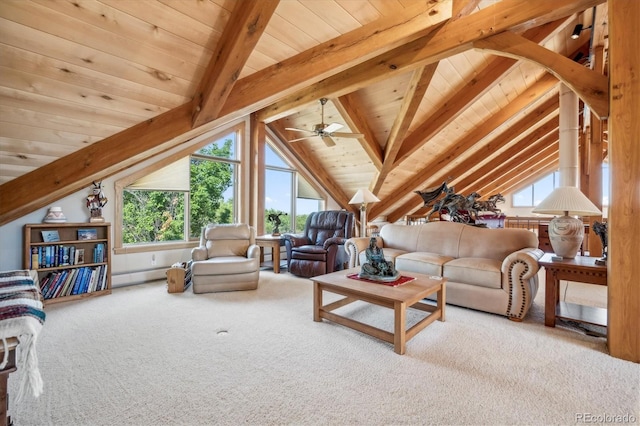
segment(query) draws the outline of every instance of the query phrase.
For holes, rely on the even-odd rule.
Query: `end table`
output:
[[[284,245],[284,239],[280,236],[274,236],[270,234],[258,236],[256,238],[256,244],[261,248],[260,257],[260,263],[263,264],[264,262],[264,251],[267,247],[271,247],[273,270],[276,274],[280,272],[280,247]]]
[[[560,318],[578,322],[587,323],[607,327],[607,310],[602,308],[580,305],[572,303],[561,302],[559,298],[559,288],[560,280],[564,280],[599,285],[607,286],[607,266],[595,264],[597,257],[577,256],[573,259],[552,260],[554,253],[546,253],[539,261],[539,265],[544,267],[546,271],[545,284],[545,326],[555,327],[556,318]]]

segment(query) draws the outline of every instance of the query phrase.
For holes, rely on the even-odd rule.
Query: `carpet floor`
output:
[[[45,392],[38,398],[29,397],[17,406],[10,396],[15,393],[15,380],[9,379],[10,413],[15,425],[317,425],[499,425],[559,425],[625,418],[632,424],[640,421],[640,365],[608,356],[604,338],[587,335],[570,324],[549,328],[543,325],[544,305],[543,285],[529,314],[523,323],[512,322],[503,317],[447,305],[446,322],[434,322],[408,342],[405,356],[395,354],[392,345],[330,322],[312,321],[312,283],[308,280],[262,270],[258,290],[196,295],[189,288],[185,293],[168,294],[164,282],[115,289],[112,295],[46,307],[47,317],[37,348]],[[357,319],[392,331],[393,312],[359,302],[340,309]],[[566,293],[583,298],[580,288]],[[414,321],[422,313],[410,313],[409,320]]]

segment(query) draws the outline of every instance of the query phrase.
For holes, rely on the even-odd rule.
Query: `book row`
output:
[[[83,267],[63,270],[55,272],[51,272],[42,280],[41,287],[41,293],[45,299],[89,293],[96,291],[105,290],[107,287],[107,265],[101,265],[94,267]]]
[[[85,249],[67,245],[49,245],[45,246],[32,247],[31,254],[30,269],[35,269],[55,267],[76,265],[85,263]],[[106,249],[104,243],[97,243],[93,249],[92,258],[92,263],[101,263],[105,262],[106,256]]]

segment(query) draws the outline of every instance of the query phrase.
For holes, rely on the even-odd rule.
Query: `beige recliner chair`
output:
[[[194,293],[201,293],[256,289],[258,285],[260,264],[260,248],[255,243],[256,232],[254,228],[244,224],[236,224],[226,225],[210,224],[204,228],[201,237],[200,246],[193,249],[191,253],[192,261],[191,269],[193,290]]]

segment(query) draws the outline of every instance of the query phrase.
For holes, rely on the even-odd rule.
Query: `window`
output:
[[[536,206],[554,190],[559,184],[559,172],[557,171],[544,177],[536,182],[513,194],[512,199],[512,203],[513,207],[532,207]]]
[[[119,231],[121,239],[115,243],[124,246],[146,245],[157,243],[177,243],[199,238],[202,227],[209,223],[234,223],[236,216],[237,184],[240,165],[237,153],[239,131],[233,131],[208,143],[194,152],[151,173],[144,171],[142,176],[134,176],[131,183],[116,184],[117,197],[122,197],[121,230],[116,227],[116,241]]]
[[[556,187],[560,186],[560,180],[559,171],[555,171],[512,195],[512,201],[513,207],[535,207],[553,191]],[[603,192],[602,206],[609,206],[609,163],[602,163],[602,194]]]
[[[265,233],[273,233],[273,225],[266,220],[268,214],[276,212],[283,212],[287,215],[282,217],[282,223],[280,227],[280,232],[302,232],[309,213],[323,209],[324,199],[296,170],[289,165],[270,143],[267,143],[265,154]]]

